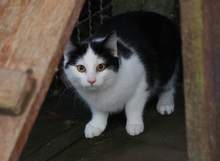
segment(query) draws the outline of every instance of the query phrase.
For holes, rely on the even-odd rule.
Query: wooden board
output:
[[[84,2],[84,0],[47,0],[43,1],[29,0],[0,0],[0,68],[4,68],[10,70],[14,70],[24,72],[28,69],[33,70],[32,77],[36,82],[36,86],[26,109],[23,114],[15,117],[0,114],[0,153],[1,161],[17,161],[24,146],[42,103],[61,57],[63,49],[70,36],[71,32],[80,12]]]
[[[190,161],[218,161],[220,157],[220,119],[219,115],[220,111],[220,43],[220,17],[219,19],[220,12],[220,0],[180,0],[181,12],[181,20],[183,52],[184,76],[185,95],[186,115],[187,134],[188,144],[188,153]]]
[[[12,115],[18,115],[22,113],[25,109],[25,107],[27,107],[28,102],[30,99],[32,92],[34,89],[34,81],[31,77],[31,73],[18,71],[10,70],[4,68],[0,69],[0,113],[3,114],[1,113]]]

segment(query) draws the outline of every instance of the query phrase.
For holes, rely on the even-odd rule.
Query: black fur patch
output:
[[[76,65],[77,61],[85,55],[88,47],[88,44],[79,44],[73,43],[74,46],[72,51],[71,49],[67,55],[69,59],[67,63],[65,65],[65,69],[67,69],[71,64],[72,66]]]
[[[90,45],[93,50],[97,56],[103,59],[104,59],[105,63],[106,63],[106,67],[111,69],[115,71],[116,72],[118,71],[119,67],[119,60],[117,56],[116,58],[113,54],[113,53],[112,49],[106,48],[103,44],[103,42],[92,42]]]

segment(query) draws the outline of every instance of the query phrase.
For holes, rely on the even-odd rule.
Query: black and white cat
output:
[[[152,95],[158,94],[159,98],[157,105],[157,109],[160,114],[171,114],[174,110],[174,100],[175,84],[177,76],[178,57],[180,56],[180,36],[175,26],[170,20],[163,16],[149,12],[130,12],[113,17],[99,29],[99,31],[90,38],[85,40],[78,44],[70,42],[67,45],[64,52],[64,71],[66,76],[71,84],[90,107],[92,112],[92,118],[85,128],[85,138],[92,138],[101,134],[106,128],[109,114],[125,110],[127,120],[126,127],[127,133],[133,136],[142,133],[144,129],[143,114],[144,108],[146,103]]]

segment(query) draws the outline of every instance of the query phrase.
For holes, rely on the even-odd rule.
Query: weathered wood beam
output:
[[[14,117],[0,114],[0,161],[16,161],[18,159],[27,139],[42,103],[44,99],[56,69],[61,58],[62,52],[65,45],[69,38],[75,23],[83,6],[84,0],[47,0],[43,1],[29,0],[0,0],[0,68],[21,72],[26,72],[29,68],[32,73],[31,77],[35,82],[35,88],[27,105],[27,107],[21,115]],[[20,85],[18,80],[17,85]]]
[[[1,88],[0,95],[0,113],[3,114],[18,115],[22,113],[24,111],[27,104],[31,96],[32,91],[34,90],[34,86],[35,82],[31,77],[31,73],[18,71],[10,70],[2,68],[2,70],[0,67],[0,90]]]
[[[220,157],[220,119],[219,115],[220,111],[220,43],[220,17],[219,19],[220,11],[220,0],[180,0],[181,12],[181,20],[183,52],[184,76],[185,101],[186,109],[187,138],[188,140],[188,153],[190,161],[218,161]]]

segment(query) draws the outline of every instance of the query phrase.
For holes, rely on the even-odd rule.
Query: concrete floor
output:
[[[79,101],[75,100],[73,94],[71,97],[71,92],[65,92],[65,95],[47,98],[40,112],[27,144],[19,161],[126,161],[187,161],[186,136],[184,106],[182,88],[179,86],[176,96],[176,108],[174,113],[169,116],[162,116],[156,112],[156,101],[154,100],[147,104],[144,115],[145,121],[145,131],[141,135],[134,137],[129,136],[126,132],[125,127],[125,117],[123,113],[110,116],[107,128],[101,136],[93,139],[86,139],[84,136],[84,127],[91,117],[89,110]]]

